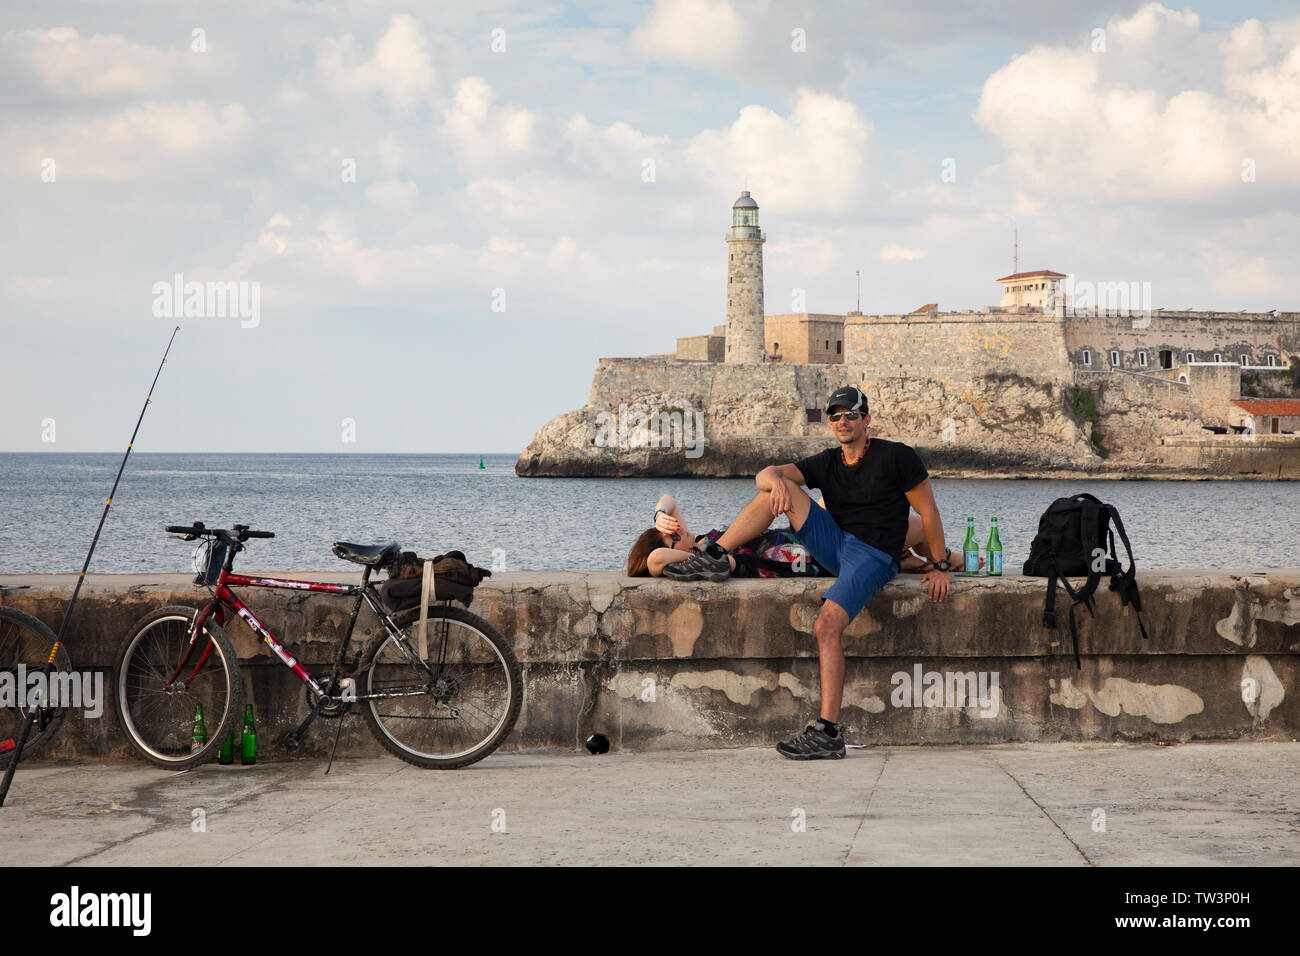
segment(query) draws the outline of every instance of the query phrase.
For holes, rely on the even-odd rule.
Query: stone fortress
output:
[[[919,449],[935,477],[1152,477],[1300,479],[1300,312],[1236,313],[1151,309],[1148,287],[1133,283],[1075,283],[1073,277],[1048,270],[1017,272],[997,280],[1003,288],[1000,304],[975,311],[941,311],[936,302],[899,315],[764,313],[762,233],[757,202],[745,191],[733,204],[728,250],[726,321],[707,335],[679,338],[674,353],[633,358],[600,358],[587,406],[546,423],[519,458],[515,471],[522,476],[751,475],[768,463],[794,460],[831,443],[822,412],[825,397],[842,384],[858,384],[871,400],[871,434],[902,440]]]

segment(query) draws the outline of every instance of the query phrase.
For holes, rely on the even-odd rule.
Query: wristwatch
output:
[[[652,521],[652,523],[657,525],[657,517],[659,513],[670,514],[664,509],[660,508],[655,511]],[[680,533],[672,533],[671,538],[674,543],[678,542],[681,538]]]
[[[945,572],[950,572],[951,566],[949,561],[947,560],[951,552],[949,548],[945,548],[945,558],[939,561],[933,563],[933,569]]]

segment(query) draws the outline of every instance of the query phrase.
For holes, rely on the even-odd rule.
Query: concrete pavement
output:
[[[1300,747],[1289,741],[1177,745],[1079,743],[856,749],[843,761],[792,763],[768,748],[609,754],[499,754],[461,771],[424,771],[388,757],[339,760],[327,777],[324,759],[276,760],[250,767],[209,765],[177,776],[133,760],[23,763],[0,819],[5,865],[320,865],[427,864],[770,865],[1294,865],[1300,858]]]

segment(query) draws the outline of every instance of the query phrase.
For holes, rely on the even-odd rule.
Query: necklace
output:
[[[869,438],[864,446],[863,451],[856,461],[851,464],[848,462],[844,452],[843,446],[841,446],[841,459],[845,467],[852,469],[858,467],[865,456],[866,451],[870,444],[870,438]]]

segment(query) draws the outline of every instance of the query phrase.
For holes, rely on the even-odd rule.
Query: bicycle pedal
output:
[[[301,737],[292,731],[283,737],[281,741],[282,746],[288,751],[296,751],[301,748],[302,742]]]

